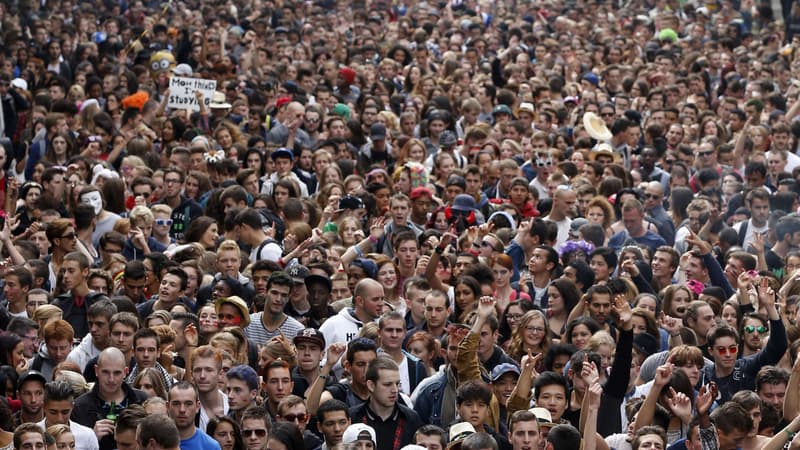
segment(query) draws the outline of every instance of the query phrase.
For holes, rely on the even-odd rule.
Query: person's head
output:
[[[568,405],[568,395],[569,389],[567,379],[563,375],[553,372],[543,372],[536,379],[534,383],[534,396],[537,405],[546,409],[550,412],[553,424],[560,420]]]
[[[119,450],[138,450],[137,436],[136,432],[139,424],[147,415],[143,407],[139,405],[130,405],[126,408],[122,409],[117,416],[115,425],[114,436]]]
[[[370,403],[383,408],[393,408],[396,403],[399,396],[400,370],[397,364],[389,357],[379,355],[369,363],[365,376],[366,382],[366,386],[370,395]]]
[[[470,423],[477,429],[482,429],[482,425],[487,418],[492,394],[491,388],[485,383],[479,380],[472,380],[462,384],[457,388],[456,395],[456,406],[460,417],[465,421]]]
[[[74,332],[70,323],[64,320],[55,320],[44,326],[44,338],[50,358],[55,364],[62,362],[66,359],[72,348],[72,344],[74,337]]]
[[[562,450],[577,449],[581,448],[581,434],[576,428],[569,424],[562,424],[551,428],[547,434],[547,450]],[[552,422],[556,422],[555,416]]]
[[[528,410],[520,410],[511,415],[509,419],[509,425],[508,438],[511,443],[513,450],[534,449],[538,449],[541,437],[539,423],[535,414]]]
[[[711,412],[711,418],[716,426],[720,450],[734,450],[740,447],[742,442],[753,427],[753,421],[748,411],[738,403],[734,402],[726,402]]]
[[[227,392],[230,409],[236,411],[242,411],[255,404],[255,400],[259,389],[259,379],[255,370],[249,366],[243,365],[232,366],[225,375],[227,380]]]
[[[666,449],[668,443],[665,431],[660,426],[648,425],[638,429],[634,435],[633,441],[631,445],[632,450],[648,450],[652,449],[657,450],[662,450]]]
[[[384,298],[384,293],[383,286],[378,282],[372,279],[366,278],[358,282],[355,288],[353,298],[353,303],[356,313],[360,317],[365,316],[374,319],[380,316],[383,310]]]
[[[592,318],[600,324],[606,323],[610,318],[611,309],[613,296],[611,291],[606,285],[595,285],[588,290],[585,296],[587,305],[587,309],[591,318]]]
[[[175,423],[179,430],[192,429],[195,427],[195,416],[200,410],[199,394],[195,385],[192,384],[187,381],[180,381],[172,386],[169,391],[168,408],[169,416]]]
[[[269,450],[302,450],[305,448],[302,431],[295,423],[280,421],[273,425],[269,433],[268,446]]]
[[[24,423],[15,429],[13,436],[14,450],[45,450],[45,432],[38,424],[32,423]]]
[[[128,374],[128,365],[125,355],[118,349],[114,347],[109,347],[102,351],[98,357],[95,369],[97,380],[98,391],[103,398],[113,398],[118,395],[121,391],[125,376]]]
[[[267,412],[265,408],[261,406],[254,406],[246,409],[242,414],[240,422],[241,429],[247,450],[261,450],[265,448],[269,438],[270,430],[270,424],[267,418]]]
[[[428,424],[422,426],[415,432],[413,442],[416,445],[424,447],[428,450],[444,450],[445,448],[447,438],[445,430],[435,425]]]
[[[44,395],[44,412],[47,426],[59,424],[69,425],[70,418],[73,408],[74,393],[72,388],[66,381],[52,381],[45,384]]]
[[[191,378],[201,394],[217,391],[220,377],[223,375],[222,368],[222,360],[220,352],[216,349],[208,345],[198,347],[192,351],[190,360],[191,362]]]
[[[714,312],[710,305],[706,302],[698,300],[690,302],[686,309],[683,319],[684,325],[692,329],[697,335],[700,340],[707,337],[711,331],[717,327]]]
[[[137,374],[132,384],[133,387],[146,393],[150,399],[157,398],[167,401],[168,395],[164,379],[160,371],[155,368],[144,368]],[[166,404],[164,404],[164,411],[166,414]]]
[[[28,291],[32,288],[33,282],[33,275],[29,270],[22,266],[15,266],[8,269],[5,276],[5,283],[3,287],[3,292],[7,300],[11,303],[17,305],[24,303]]]
[[[267,364],[263,370],[262,375],[265,385],[265,390],[267,395],[267,399],[273,406],[277,406],[277,404],[287,396],[291,394],[293,387],[293,383],[291,373],[291,368],[288,363],[282,360],[276,360]]]
[[[161,414],[153,414],[145,417],[141,420],[137,428],[137,437],[138,445],[140,450],[177,450],[180,446],[180,434],[176,422]]]
[[[472,433],[461,441],[461,446],[462,450],[498,450],[498,444],[493,436],[485,432],[479,431],[480,432]]]
[[[778,411],[782,413],[783,409],[783,405],[790,374],[787,370],[779,367],[771,366],[764,366],[758,372],[755,379],[756,387],[756,392],[760,398],[765,404],[773,406]]]
[[[61,270],[63,273],[62,278],[64,287],[70,291],[79,287],[85,285],[89,272],[90,261],[84,253],[78,251],[74,251],[65,255],[62,263]]]
[[[328,447],[332,447],[342,442],[342,437],[344,432],[351,423],[351,419],[348,405],[340,400],[332,399],[321,404],[318,409],[316,414],[318,431],[323,435],[325,442]]]

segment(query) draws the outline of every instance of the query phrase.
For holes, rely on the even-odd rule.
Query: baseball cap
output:
[[[519,376],[520,374],[520,370],[515,364],[507,363],[503,363],[494,367],[491,372],[491,381],[496,381],[506,373],[513,373]]]
[[[634,337],[633,342],[633,347],[638,351],[647,357],[659,351],[659,346],[657,341],[655,337],[648,333],[640,333]]]
[[[348,209],[353,210],[363,208],[365,207],[363,200],[355,196],[347,195],[339,199],[338,209]]]
[[[575,238],[579,238],[579,230],[582,226],[587,224],[589,222],[584,218],[579,217],[572,220],[570,227],[569,233],[570,237]]]
[[[287,269],[287,273],[292,279],[295,284],[304,284],[305,280],[310,274],[310,270],[305,266],[301,264],[295,264]]]
[[[192,68],[189,64],[181,63],[172,69],[172,74],[179,76],[188,77],[192,76],[193,72]]]
[[[420,186],[411,190],[409,197],[412,200],[414,200],[424,196],[432,197],[433,196],[432,191],[425,187],[421,186]]]
[[[376,279],[378,270],[377,264],[373,261],[365,258],[358,258],[354,260],[348,265],[358,267],[362,269],[369,278]]]
[[[506,114],[510,116],[513,116],[512,109],[511,111],[510,107],[504,104],[499,104],[493,109],[492,114],[493,116],[499,114]]]
[[[322,349],[324,350],[326,346],[324,335],[317,329],[313,328],[305,328],[297,333],[292,342],[296,345],[300,342],[307,342],[318,345]]]
[[[294,157],[293,153],[287,148],[282,147],[272,152],[270,156],[273,161],[277,158],[287,158],[293,161]]]
[[[371,426],[361,423],[350,424],[344,432],[342,436],[342,443],[347,444],[355,442],[359,440],[367,440],[372,441],[374,445],[376,442],[376,432]]]
[[[43,385],[47,383],[46,379],[41,372],[34,370],[28,370],[21,375],[18,380],[17,385],[17,390],[21,389],[23,384],[28,381],[35,380],[41,381]]]
[[[552,426],[556,425],[552,422],[552,416],[548,410],[544,408],[540,407],[536,407],[529,410],[531,412],[536,416],[540,426]]]
[[[381,123],[373,123],[370,128],[370,138],[373,140],[385,140],[386,136],[386,126]]]
[[[332,289],[332,283],[330,278],[320,275],[312,274],[305,277],[304,284],[308,287],[315,283],[320,283],[324,284],[329,291]]]

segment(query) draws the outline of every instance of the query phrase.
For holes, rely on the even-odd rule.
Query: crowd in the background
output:
[[[477,450],[800,449],[800,154],[800,3],[787,0],[548,0],[535,2],[362,0],[144,1],[11,0],[0,3],[0,246],[0,450]]]

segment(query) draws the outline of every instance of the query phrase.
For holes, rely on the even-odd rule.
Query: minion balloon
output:
[[[166,86],[169,74],[172,68],[174,68],[176,63],[175,59],[171,52],[167,51],[158,51],[151,56],[149,61],[151,76],[158,86],[162,88]]]

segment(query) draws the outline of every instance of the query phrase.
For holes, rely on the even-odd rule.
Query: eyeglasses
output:
[[[525,330],[529,332],[539,334],[539,333],[543,333],[545,332],[545,328],[541,327],[526,327]]]
[[[720,346],[715,348],[718,353],[723,356],[728,355],[734,355],[738,353],[738,346],[732,345],[734,346],[724,347]]]
[[[652,194],[645,194],[645,198],[655,200],[660,199],[661,197],[660,195]]]
[[[604,112],[606,113],[601,112],[600,115],[602,117],[612,117],[616,114],[613,112]]]
[[[305,121],[312,123],[317,123],[321,120],[319,118],[315,118],[305,117]]]
[[[72,232],[62,236],[60,236],[60,238],[65,239],[75,239],[76,237],[76,233]]]
[[[291,414],[286,414],[288,415],[281,416],[281,418],[288,422],[296,422],[305,423],[308,419],[308,414],[301,414],[297,415]]]
[[[155,219],[155,224],[161,226],[172,226],[173,222],[173,220],[171,219]]]
[[[545,160],[537,159],[536,163],[538,167],[552,166],[553,164],[552,160],[550,159]]]
[[[520,320],[523,315],[521,314],[508,314],[506,315],[507,321],[516,321]]]
[[[244,437],[248,437],[254,434],[258,437],[261,438],[265,437],[267,433],[267,429],[256,429],[252,430],[246,429],[242,431],[242,436]]]
[[[146,199],[150,197],[151,196],[151,192],[135,192],[134,195],[136,197],[140,196],[145,198]]]
[[[715,152],[711,151],[706,151],[704,152],[698,152],[697,155],[701,157],[706,157]]]
[[[767,327],[763,326],[757,326],[749,325],[744,327],[744,331],[747,333],[752,333],[757,331],[759,334],[763,334],[767,332],[768,331]]]

